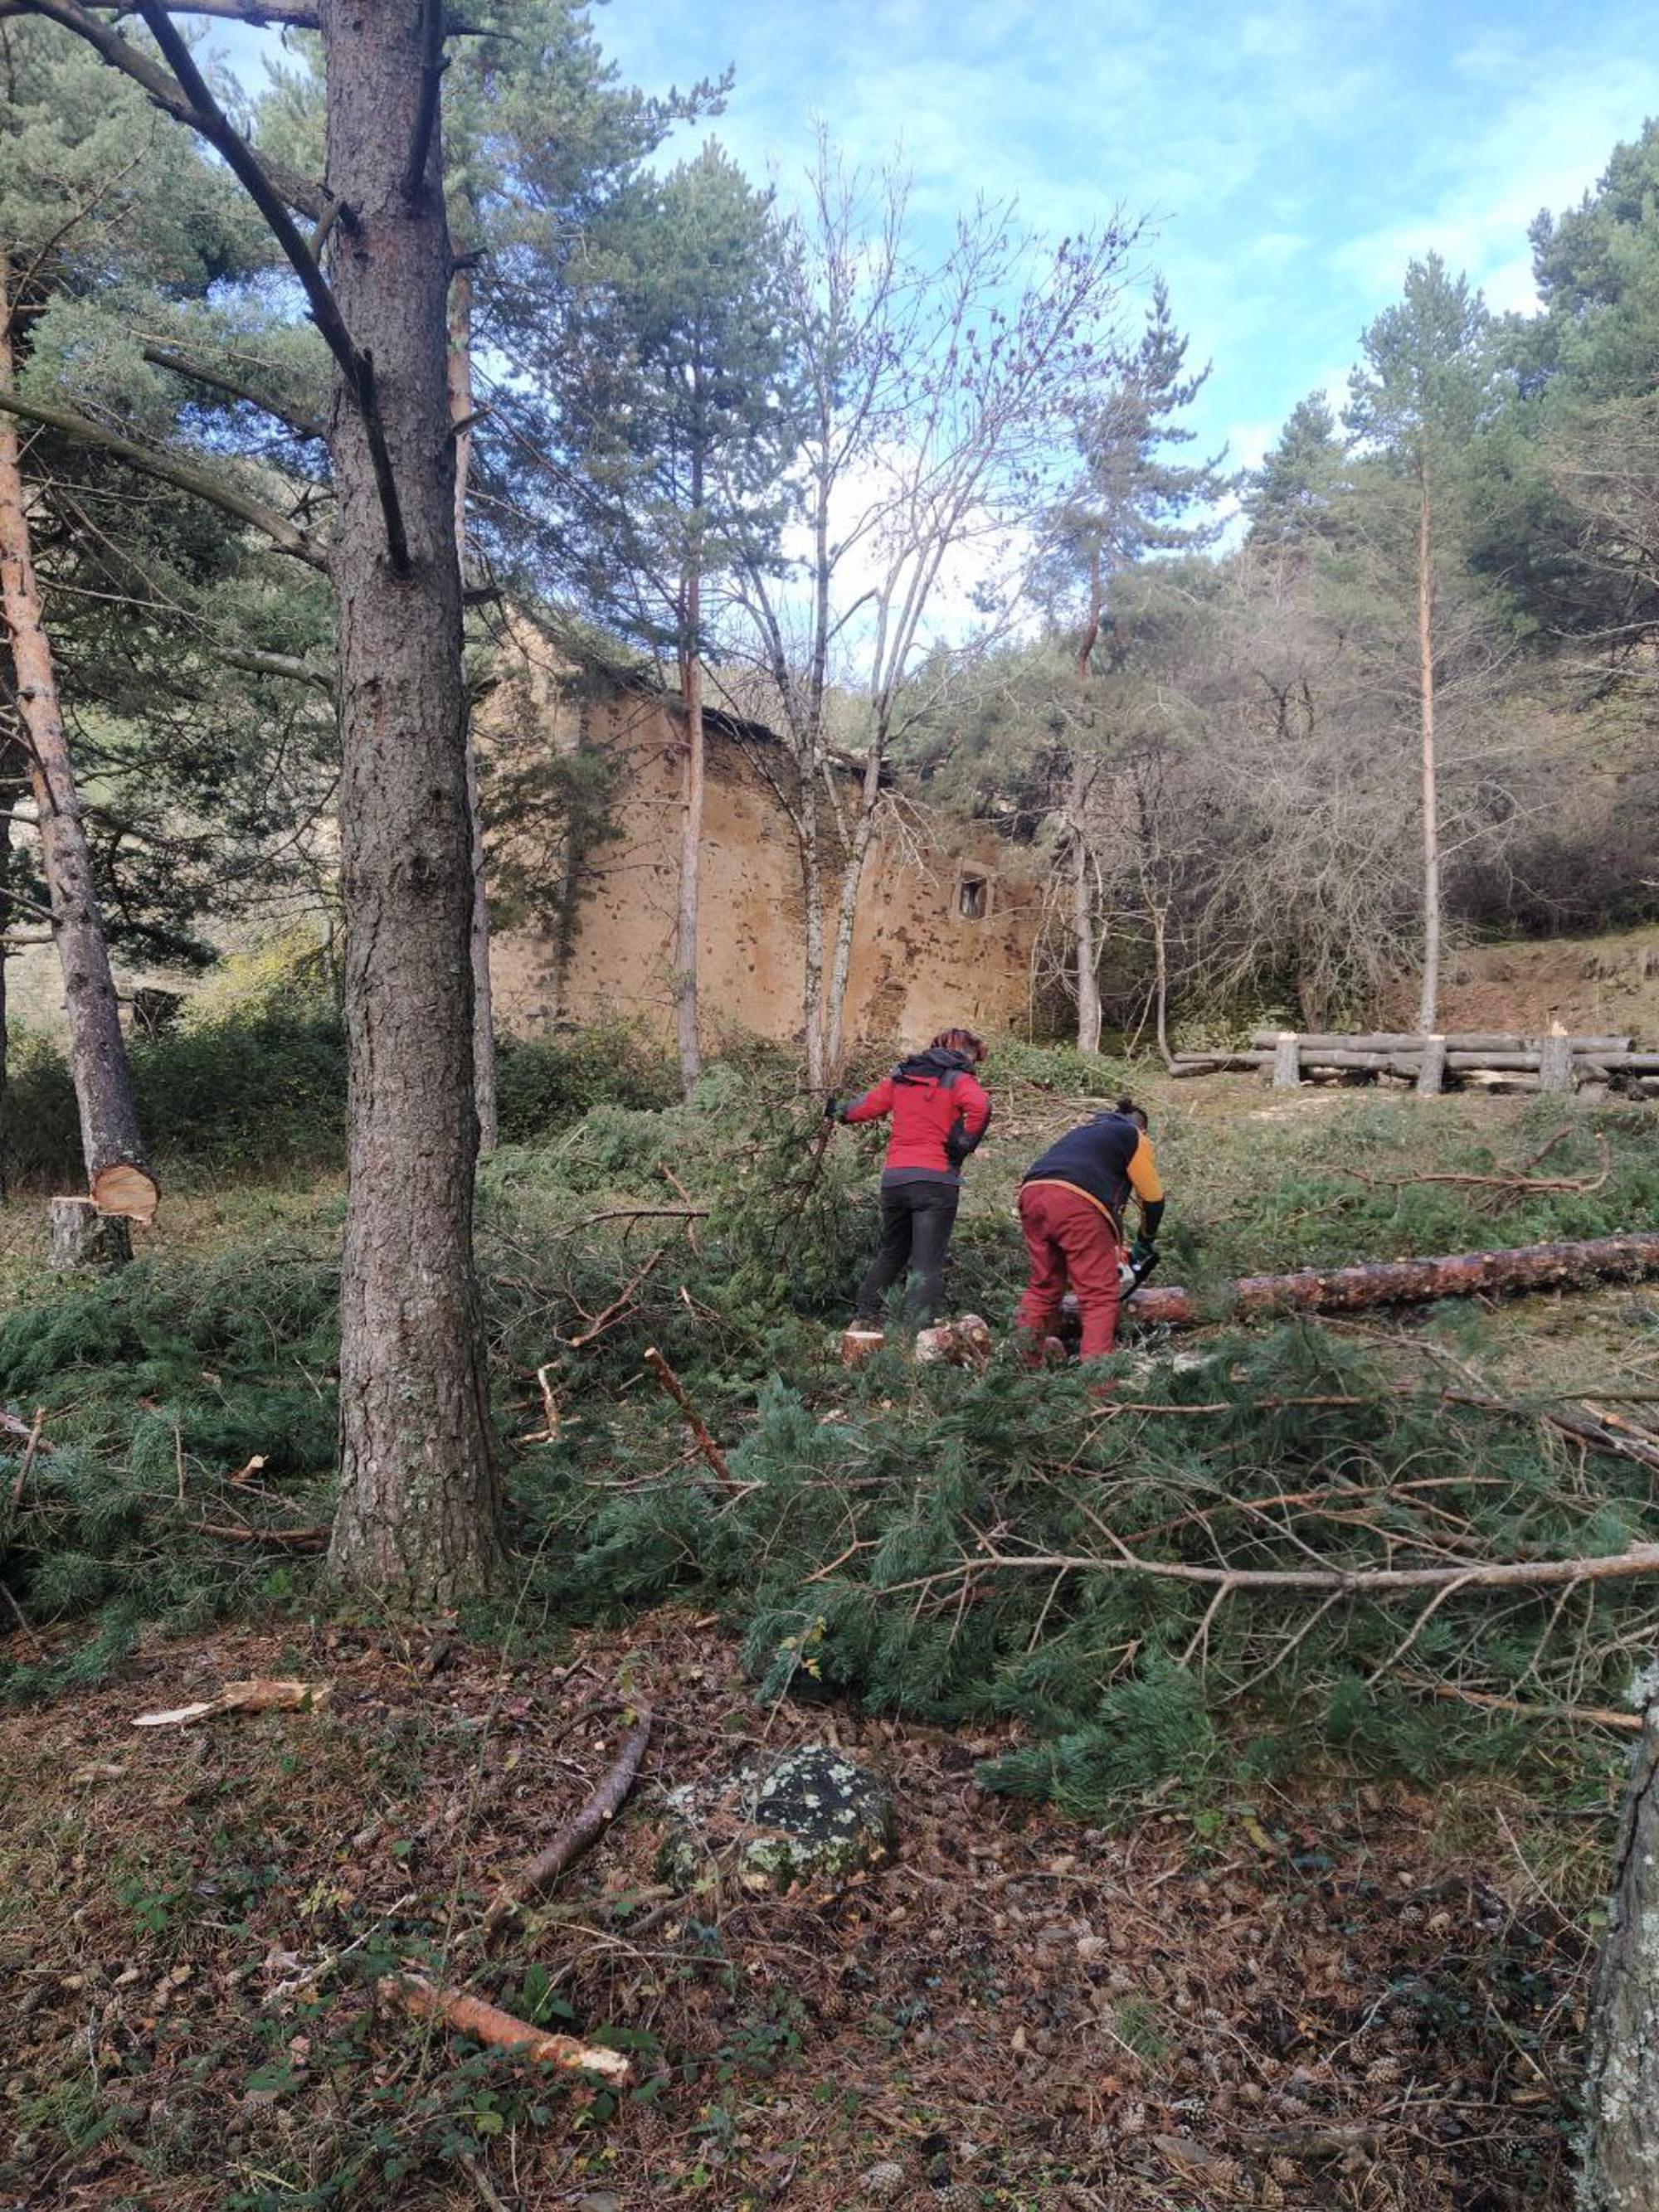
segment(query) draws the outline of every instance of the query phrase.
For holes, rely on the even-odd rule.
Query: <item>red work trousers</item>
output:
[[[1109,1354],[1114,1348],[1119,1306],[1119,1241],[1110,1218],[1086,1197],[1062,1185],[1038,1183],[1022,1188],[1018,1212],[1030,1260],[1030,1277],[1016,1316],[1016,1326],[1036,1343],[1053,1330],[1068,1287],[1077,1299],[1082,1322],[1080,1356],[1085,1360]]]

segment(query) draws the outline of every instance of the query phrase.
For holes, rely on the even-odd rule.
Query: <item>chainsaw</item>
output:
[[[1120,1302],[1127,1301],[1156,1267],[1159,1256],[1156,1245],[1144,1248],[1132,1248],[1130,1255],[1120,1261],[1118,1274]],[[1137,1261],[1134,1254],[1138,1249],[1142,1252]]]

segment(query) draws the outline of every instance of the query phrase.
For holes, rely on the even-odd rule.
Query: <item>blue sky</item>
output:
[[[1279,0],[1233,11],[1194,0],[761,0],[720,10],[700,0],[611,0],[595,16],[599,38],[628,79],[658,91],[734,64],[738,81],[717,133],[754,173],[773,168],[786,194],[804,167],[817,116],[855,161],[878,161],[902,143],[921,220],[943,225],[978,192],[1017,198],[1028,221],[1057,233],[1101,222],[1117,206],[1158,218],[1147,257],[1168,275],[1175,317],[1215,370],[1191,420],[1208,442],[1228,441],[1235,465],[1255,463],[1298,397],[1316,386],[1343,387],[1362,325],[1396,294],[1408,258],[1433,246],[1484,287],[1493,307],[1525,307],[1532,299],[1526,227],[1540,205],[1564,206],[1595,182],[1613,145],[1659,109],[1653,9],[1625,0],[1514,0],[1504,6],[1460,0]]]

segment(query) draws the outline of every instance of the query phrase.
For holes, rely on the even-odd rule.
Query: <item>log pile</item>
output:
[[[1535,1039],[1510,1033],[1453,1032],[1432,1036],[1381,1032],[1358,1035],[1256,1030],[1247,1050],[1177,1054],[1171,1072],[1179,1078],[1226,1073],[1259,1073],[1276,1088],[1291,1088],[1309,1080],[1374,1081],[1386,1079],[1410,1084],[1423,1096],[1459,1085],[1567,1093],[1583,1084],[1612,1085],[1633,1095],[1659,1098],[1659,1052],[1637,1050],[1631,1036],[1571,1036],[1558,1028]]]

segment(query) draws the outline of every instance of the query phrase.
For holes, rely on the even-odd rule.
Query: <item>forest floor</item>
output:
[[[821,1218],[793,1233],[787,1283],[817,1264],[809,1308],[787,1310],[752,1242],[756,1143],[729,1117],[598,1109],[544,1146],[505,1151],[486,1177],[480,1251],[525,1574],[509,1618],[398,1627],[338,1609],[294,1561],[186,1535],[210,1495],[255,1516],[327,1514],[329,1276],[341,1218],[338,1177],[173,1176],[150,1260],[110,1294],[64,1294],[40,1273],[38,1208],[0,1212],[0,1386],[15,1414],[44,1403],[49,1448],[23,1485],[0,1468],[28,1622],[0,1637],[0,1670],[39,1681],[108,1592],[169,1617],[216,1593],[188,1633],[155,1629],[0,1715],[0,2208],[182,2212],[358,2205],[629,2212],[683,2201],[736,2212],[876,2204],[1198,2212],[1255,2205],[1373,2212],[1566,2212],[1582,2012],[1627,1736],[1551,1717],[1540,1676],[1500,1753],[1439,1770],[1342,1752],[1246,1771],[1249,1731],[1285,1719],[1225,1689],[1284,1626],[1251,1621],[1212,1685],[1232,1733],[1200,1780],[1172,1766],[1098,1825],[985,1786],[983,1762],[1034,1744],[1043,1712],[1092,1710],[1094,1677],[1066,1709],[1018,1671],[1067,1612],[974,1610],[987,1677],[945,1680],[959,1725],[895,1717],[901,1698],[772,1696],[761,1687],[741,1579],[775,1544],[761,1497],[711,1522],[672,1407],[640,1382],[639,1346],[666,1345],[732,1452],[810,1454],[766,1398],[787,1376],[808,1437],[836,1438],[872,1513],[959,1487],[964,1511],[1063,1516],[1077,1486],[1136,1529],[1195,1522],[1186,1469],[1279,1490],[1280,1466],[1355,1478],[1356,1454],[1417,1465],[1449,1418],[1401,1428],[1387,1398],[1172,1452],[1183,1421],[1102,1424],[1080,1385],[902,1369],[848,1377],[835,1362],[835,1316],[866,1239],[870,1160],[840,1137]],[[1223,1081],[1153,1085],[1154,1131],[1172,1198],[1164,1277],[1210,1292],[1241,1272],[1650,1226],[1658,1174],[1650,1109],[1499,1099],[1401,1100]],[[1557,1516],[1571,1537],[1628,1477],[1602,1549],[1644,1528],[1652,1478],[1530,1426],[1531,1410],[1624,1385],[1633,1421],[1659,1360],[1659,1301],[1638,1289],[1433,1310],[1261,1358],[1377,1358],[1388,1376],[1432,1376],[1461,1360],[1522,1406],[1450,1499],[1468,1515],[1513,1482],[1524,1518],[1481,1526],[1487,1544]],[[880,1771],[898,1808],[895,1858],[835,1892],[665,1899],[654,1865],[668,1789],[800,1742],[830,1742]],[[1010,1206],[1019,1169],[1085,1102],[1010,1056],[958,1232],[958,1296],[1006,1324],[1019,1269]],[[478,2052],[375,2003],[375,1978],[408,1960],[521,2014],[629,2050],[635,2081],[619,2098]],[[486,1900],[583,1803],[617,1749],[617,1698],[650,1699],[657,1717],[640,1783],[621,1820],[527,1924],[487,1947],[477,1932]],[[133,1720],[260,1674],[329,1685],[319,1710],[141,1731]],[[1645,1620],[1589,1607],[1559,1677],[1576,1702],[1611,1704]],[[1414,1649],[1487,1690],[1513,1680],[1477,1616],[1445,1607]],[[714,1565],[680,1587],[620,1514],[653,1486]],[[1405,1623],[1355,1621],[1353,1651],[1305,1644],[1307,1701],[1388,1656]],[[607,1511],[592,1559],[623,1577],[604,1626],[573,1626],[571,1561]],[[701,1232],[617,1218],[683,1180],[712,1212]],[[814,1607],[846,1539],[793,1494]],[[913,1603],[872,1586],[842,1592],[845,1648]],[[556,1449],[529,1444],[550,1347],[570,1429]],[[269,1453],[263,1494],[226,1487],[250,1452]],[[1247,1334],[1214,1328],[1188,1343],[1253,1359]],[[1561,1613],[1545,1606],[1517,1621],[1523,1650]],[[54,1595],[72,1551],[88,1607]],[[1173,1389],[1154,1346],[1136,1395]],[[1423,1700],[1425,1719],[1494,1720]],[[1181,1653],[1188,1621],[1147,1626]]]
[[[447,1636],[331,1624],[148,1643],[109,1686],[0,1723],[10,1803],[0,1851],[0,1984],[6,1987],[4,2205],[195,2209],[360,2201],[404,2207],[570,2207],[621,2212],[673,2202],[820,2211],[857,2204],[1103,2208],[1341,2207],[1467,2212],[1569,2203],[1567,2139],[1588,1951],[1586,1922],[1618,1780],[1609,1762],[1606,1803],[1559,1813],[1547,1840],[1535,1796],[1490,1784],[1438,1793],[1395,1784],[1238,1792],[1196,1816],[1152,1801],[1110,1833],[978,1790],[972,1768],[996,1741],[787,1702],[757,1711],[731,1643],[707,1619],[663,1609],[621,1632],[581,1634],[516,1666]],[[900,1815],[894,1863],[833,1893],[723,1896],[632,1936],[629,1920],[652,1902],[663,1789],[803,1741],[835,1742],[886,1778]],[[374,1973],[411,1954],[440,1976],[633,2051],[636,2086],[614,2108],[508,2059],[462,2059],[445,2035],[374,2008]],[[594,1705],[621,1680],[658,1717],[631,1809],[557,1893],[546,1923],[487,1952],[475,1936],[483,1902],[581,1803],[615,1753],[617,1722]],[[332,1689],[319,1711],[136,1732],[133,1719],[250,1674],[299,1675]]]

